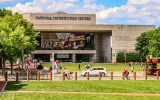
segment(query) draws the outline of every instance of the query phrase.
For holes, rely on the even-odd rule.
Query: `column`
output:
[[[75,63],[76,61],[76,54],[72,54],[72,62]]]

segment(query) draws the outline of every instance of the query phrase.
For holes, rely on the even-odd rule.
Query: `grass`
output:
[[[32,91],[63,91],[80,92],[96,92],[113,93],[147,93],[160,94],[160,81],[154,80],[135,80],[137,81],[131,80],[114,80],[112,81],[30,81],[12,82],[8,82],[6,87],[5,90],[15,90]]]
[[[113,64],[101,63],[90,63],[90,66],[92,64],[92,67],[100,67],[98,66],[104,67],[109,71],[122,71],[125,69],[123,68],[127,68],[130,72],[131,71],[131,67],[129,67],[128,63],[126,64],[122,63],[124,64]],[[88,65],[88,63],[67,63],[62,63],[62,69],[66,68],[70,71],[79,71],[78,67],[79,65],[80,64],[81,68],[80,71],[83,71],[84,70],[84,66],[85,64]],[[133,65],[134,67],[134,71],[142,71],[143,67],[140,67],[140,65]],[[51,63],[45,63],[45,67],[49,69],[52,65]],[[60,66],[60,64],[57,65]],[[64,71],[63,69],[62,71]]]
[[[159,100],[160,98],[160,97],[156,96],[132,96],[116,95],[105,95],[97,94],[99,95],[93,94],[62,94],[56,93],[52,94],[46,93],[3,93],[1,98],[0,100],[128,100],[126,99],[131,100]]]

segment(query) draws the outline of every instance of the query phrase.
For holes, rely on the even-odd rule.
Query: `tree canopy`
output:
[[[18,58],[23,58],[23,55],[26,54],[28,55],[32,51],[34,51],[36,46],[38,45],[38,41],[36,39],[38,36],[39,32],[34,32],[33,24],[25,19],[23,19],[22,15],[17,13],[13,14],[12,13],[11,11],[5,9],[1,10],[0,8],[0,58],[4,60],[9,60],[13,65],[13,61],[17,59]]]
[[[153,56],[154,57],[160,57],[160,27],[158,28],[157,29],[142,33],[136,40],[137,41],[136,48],[135,47],[136,51],[137,51],[139,52],[142,58],[143,58],[147,57],[145,56],[149,54]]]

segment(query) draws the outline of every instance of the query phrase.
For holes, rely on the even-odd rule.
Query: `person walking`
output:
[[[87,65],[86,67],[86,63],[84,66],[84,69],[86,69]]]
[[[143,77],[145,73],[145,67],[143,67]]]
[[[141,67],[143,67],[143,62],[141,62]]]
[[[88,68],[86,69],[89,69],[90,68],[90,64],[88,62]]]
[[[80,72],[80,63],[78,67],[79,69]]]
[[[131,62],[129,60],[129,67],[131,67]]]
[[[128,76],[129,73],[127,69],[125,67],[125,74],[127,81],[129,79]]]
[[[68,73],[66,67],[65,69],[65,74],[66,78]]]
[[[34,66],[34,68],[36,68],[37,60],[35,60],[37,59],[33,60]]]
[[[131,70],[132,73],[134,71],[134,67],[132,65]]]
[[[28,58],[27,62],[29,68],[30,66],[30,60]]]

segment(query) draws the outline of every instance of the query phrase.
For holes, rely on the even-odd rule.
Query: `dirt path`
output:
[[[106,93],[92,92],[68,92],[54,91],[4,91],[2,92],[13,93],[56,93],[69,94],[97,94],[110,95],[128,95],[141,96],[160,96],[160,94],[145,94],[131,93]]]

